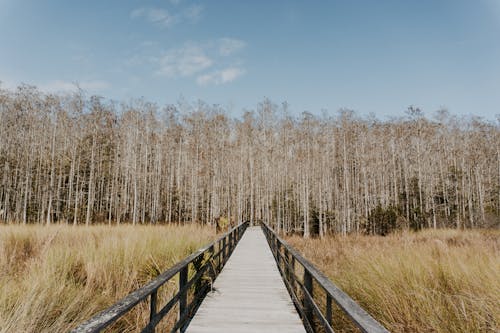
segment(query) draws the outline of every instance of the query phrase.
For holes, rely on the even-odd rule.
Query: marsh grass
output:
[[[115,227],[101,226],[83,227],[61,226],[12,226],[0,226],[0,332],[61,332],[69,330],[99,311],[107,307],[156,276],[197,249],[208,243],[215,236],[213,230],[196,226],[123,226]],[[110,331],[137,331],[138,327],[146,325],[149,314],[148,303],[141,302],[131,313],[111,327]],[[159,305],[176,290],[177,279],[174,279],[159,291]],[[174,318],[167,318],[164,325],[168,325]]]
[[[332,236],[321,239],[304,239],[297,237],[287,238],[288,242],[302,253],[373,316],[392,332],[499,332],[500,325],[500,231],[479,231],[429,230],[417,233],[405,232],[384,237],[376,236]],[[339,331],[353,331],[345,322],[343,317],[337,312],[335,328]]]

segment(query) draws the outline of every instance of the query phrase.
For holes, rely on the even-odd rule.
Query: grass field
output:
[[[214,238],[214,230],[195,226],[126,226],[114,227],[100,226],[88,227],[54,226],[0,226],[0,332],[64,332],[123,297]],[[122,331],[128,326],[129,331],[136,331],[138,326],[146,324],[149,313],[148,304],[140,303],[125,319],[115,325],[111,330]],[[160,300],[173,292],[176,280],[161,289]]]
[[[297,237],[287,238],[288,242],[300,251],[364,308],[392,332],[500,332],[500,231],[481,231],[429,230],[423,232],[394,234],[386,237],[372,236],[333,236],[322,239],[304,239]],[[351,331],[345,324],[337,324],[338,331]]]
[[[392,332],[499,332],[500,322],[500,231],[478,231],[430,230],[417,233],[398,233],[386,237],[368,236],[330,236],[320,240],[291,237],[287,240],[313,262],[356,301]],[[0,332],[55,332],[66,331],[113,303],[214,238],[214,230],[195,226],[126,226],[114,227],[26,226],[0,226]],[[113,327],[111,331],[135,331],[147,322],[149,312],[148,304],[142,303]],[[176,281],[172,281],[159,293],[160,303],[174,292]],[[337,315],[336,328],[340,331],[351,331]]]

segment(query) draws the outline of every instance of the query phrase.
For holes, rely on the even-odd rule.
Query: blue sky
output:
[[[142,96],[160,104],[175,103],[182,98],[192,102],[201,99],[210,104],[221,104],[237,116],[243,108],[252,109],[266,96],[278,104],[287,100],[293,113],[299,113],[305,110],[318,114],[324,109],[334,112],[343,107],[355,110],[362,114],[374,113],[380,117],[403,115],[409,104],[421,107],[427,115],[444,106],[456,115],[473,114],[492,119],[500,112],[500,0],[333,0],[329,1],[143,0],[45,0],[0,0],[0,79],[5,87],[13,87],[21,82],[34,84],[47,91],[65,91],[73,89],[74,81],[90,93],[124,101]]]

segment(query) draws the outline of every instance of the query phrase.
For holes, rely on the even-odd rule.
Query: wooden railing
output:
[[[138,304],[149,299],[150,311],[149,322],[142,332],[155,332],[155,328],[164,317],[178,304],[178,317],[170,332],[185,331],[189,322],[211,287],[211,283],[218,275],[232,253],[236,245],[241,238],[249,223],[244,223],[234,228],[212,243],[194,253],[164,272],[144,286],[133,292],[109,308],[99,313],[70,332],[99,332],[112,324],[127,313]],[[166,304],[158,310],[158,289],[176,276],[179,276],[178,290]],[[195,275],[188,279],[190,265]],[[192,300],[188,303],[188,294],[194,290]]]
[[[334,332],[332,325],[332,303],[333,301],[362,332],[371,333],[389,333],[386,329],[364,310],[345,293],[331,282],[327,277],[289,245],[284,241],[266,224],[262,224],[262,228],[264,232],[286,286],[294,303],[302,318],[305,327],[308,332]],[[297,276],[297,271],[303,272],[302,276]],[[300,270],[298,266],[303,266]],[[318,290],[315,289],[319,286]]]

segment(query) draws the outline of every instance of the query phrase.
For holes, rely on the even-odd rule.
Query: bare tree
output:
[[[22,86],[14,91],[0,90],[0,220],[5,222],[90,224],[95,222],[120,223],[201,223],[213,225],[222,218],[234,224],[246,221],[271,223],[278,231],[302,233],[306,237],[333,232],[384,232],[388,227],[425,228],[453,227],[458,228],[488,227],[499,223],[500,211],[500,124],[473,117],[458,118],[441,109],[431,118],[425,117],[420,109],[411,106],[404,116],[382,122],[374,117],[359,117],[351,110],[342,110],[336,115],[325,114],[318,116],[306,112],[297,117],[290,115],[287,104],[277,105],[266,99],[239,118],[231,118],[224,109],[201,102],[192,105],[184,102],[162,108],[143,100],[117,104],[95,96],[87,97],[83,91],[67,95],[44,94],[30,86]]]

